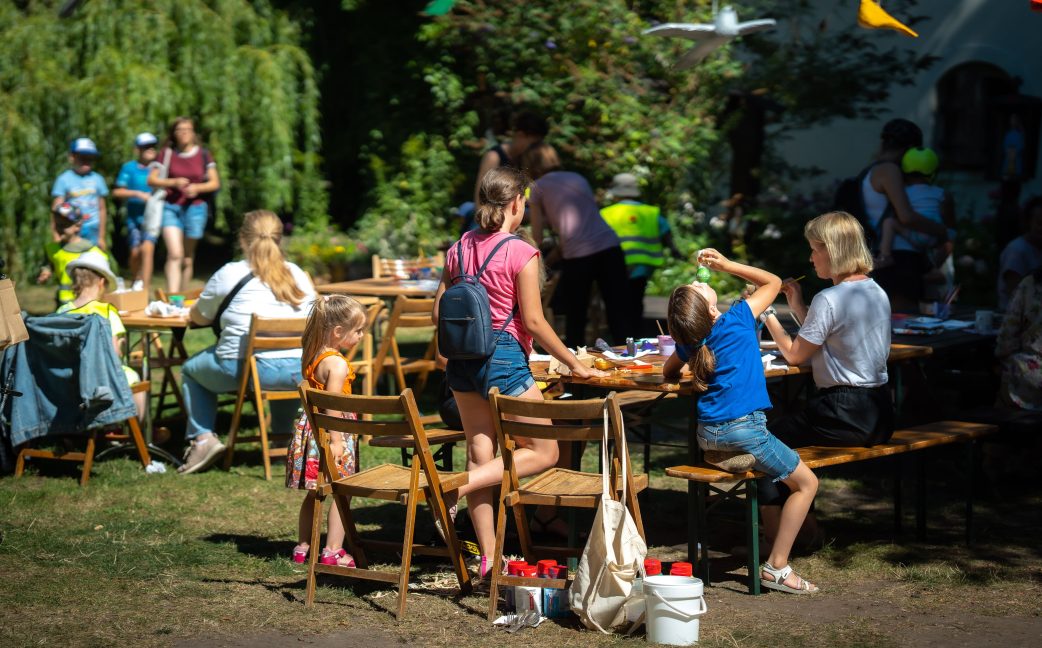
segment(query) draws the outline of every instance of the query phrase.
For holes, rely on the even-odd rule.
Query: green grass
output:
[[[565,646],[644,645],[643,639],[606,636],[582,630],[574,620],[546,624],[511,636],[485,623],[486,595],[455,596],[447,566],[423,559],[415,566],[406,622],[394,623],[395,594],[389,587],[322,577],[314,608],[303,607],[305,571],[287,559],[296,539],[296,520],[302,495],[282,487],[281,462],[275,464],[271,483],[263,480],[257,451],[246,448],[229,473],[215,469],[195,476],[149,475],[127,458],[97,463],[88,487],[78,487],[74,468],[42,463],[23,478],[0,477],[0,646],[59,645],[77,646],[164,645],[184,641],[257,641],[257,645],[292,643],[301,637],[347,632],[373,646],[399,643],[438,646],[527,646],[535,642]],[[892,537],[888,466],[871,462],[824,471],[817,509],[831,542],[814,554],[797,554],[792,564],[826,591],[811,600],[773,594],[755,599],[745,595],[745,559],[726,555],[742,541],[743,512],[738,506],[714,511],[709,520],[716,582],[707,591],[708,613],[702,620],[702,647],[903,646],[912,643],[1018,643],[1017,628],[1042,630],[1042,547],[1042,487],[998,478],[983,486],[977,514],[979,544],[970,550],[962,545],[961,455],[937,451],[929,461],[929,535],[926,542],[914,542],[910,480],[903,538]],[[641,502],[652,555],[667,561],[682,559],[686,548],[686,484],[665,476],[664,468],[686,462],[685,450],[656,448],[651,461],[651,490]],[[363,532],[399,539],[404,508],[395,504],[359,502],[356,517]],[[398,451],[362,447],[361,467],[399,460]],[[656,414],[661,419],[683,420],[686,404],[671,400]],[[186,337],[190,352],[213,342],[209,330],[197,330]],[[429,513],[419,514],[419,538],[434,537]],[[595,453],[587,452],[583,468],[596,468]],[[420,406],[431,406],[434,381]],[[463,449],[455,448],[455,466],[463,465]],[[579,515],[578,526],[589,528],[590,515]],[[27,302],[43,303],[37,288]]]

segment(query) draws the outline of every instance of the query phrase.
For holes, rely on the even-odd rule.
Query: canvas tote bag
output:
[[[157,236],[160,230],[161,222],[165,204],[166,189],[158,189],[154,191],[146,202],[142,226],[147,235],[153,236]],[[170,148],[164,150],[164,160],[159,169],[159,178],[164,179],[166,178],[172,152]]]
[[[626,496],[625,488],[629,461],[628,450],[625,443],[618,450],[622,459],[622,501],[616,501],[611,497],[610,470],[607,449],[610,438],[607,405],[604,410],[604,432],[601,449],[603,494],[570,591],[570,606],[587,628],[609,633],[611,628],[623,624],[626,619],[624,603],[631,593],[633,584],[646,556],[647,548],[625,504]]]

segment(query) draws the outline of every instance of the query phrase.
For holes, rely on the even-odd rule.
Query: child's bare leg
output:
[[[875,262],[876,267],[885,267],[893,263],[893,245],[894,239],[898,231],[896,218],[886,218],[881,225],[881,234],[879,254]]]
[[[789,557],[794,541],[804,522],[818,488],[818,479],[802,460],[791,475],[782,481],[791,489],[791,493],[782,508],[777,532],[768,561],[770,565],[776,569],[781,569],[788,565]],[[795,588],[798,584],[798,577],[791,575],[785,584]]]
[[[135,405],[137,416],[139,422],[144,422],[147,404],[148,393],[144,391],[132,394]]]
[[[316,495],[314,491],[308,491],[302,503],[298,517],[298,548],[308,548],[310,540],[313,518],[313,506]]]
[[[346,533],[346,531],[339,513],[337,502],[333,499],[329,510],[327,522],[327,528],[326,549],[335,552],[342,548]]]

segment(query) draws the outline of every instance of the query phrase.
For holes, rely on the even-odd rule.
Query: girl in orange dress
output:
[[[365,310],[357,301],[342,295],[330,295],[317,298],[307,320],[302,339],[302,373],[313,388],[349,394],[355,374],[340,350],[353,348],[363,337],[366,320]],[[313,520],[314,500],[319,470],[319,451],[317,442],[305,413],[298,421],[288,449],[286,468],[286,487],[308,490],[298,516],[298,544],[293,551],[293,562],[305,563],[310,546],[308,542]],[[334,500],[328,515],[327,540],[320,559],[321,564],[354,567],[354,559],[343,548],[345,530]],[[356,471],[355,441],[352,435],[330,431],[330,449],[336,461],[335,467],[340,477],[349,476]],[[352,413],[344,412],[343,417],[355,417]]]

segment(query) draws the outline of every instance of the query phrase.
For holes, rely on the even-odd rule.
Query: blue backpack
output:
[[[490,304],[486,289],[480,282],[480,278],[490,261],[503,245],[520,237],[509,236],[497,244],[474,275],[466,275],[462,250],[464,242],[462,238],[457,246],[459,274],[452,278],[452,284],[442,295],[439,302],[438,343],[440,353],[449,360],[485,359],[492,355],[495,348],[495,336],[507,327],[518,311],[516,303],[509,317],[498,330],[493,331]]]

